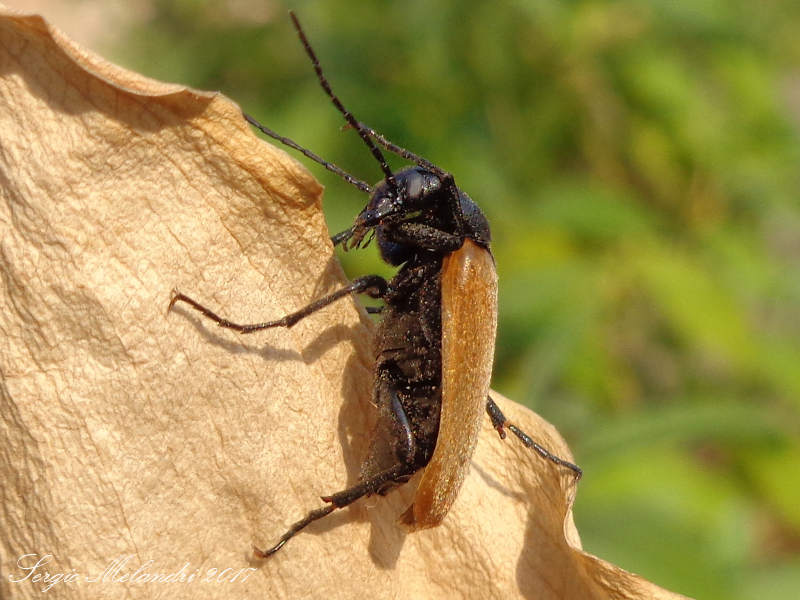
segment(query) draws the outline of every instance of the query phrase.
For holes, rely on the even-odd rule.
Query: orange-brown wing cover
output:
[[[401,518],[401,523],[410,531],[434,527],[441,523],[454,501],[467,474],[472,455],[478,439],[490,387],[497,325],[497,276],[493,255],[486,249],[467,239],[461,248],[446,258],[443,265],[442,284],[442,402],[439,432],[434,453],[422,476],[414,503]]]

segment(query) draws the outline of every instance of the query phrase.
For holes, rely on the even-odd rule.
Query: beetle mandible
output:
[[[280,319],[246,326],[225,319],[186,295],[176,292],[169,306],[184,302],[220,326],[245,334],[275,327],[288,327],[341,298],[361,293],[382,301],[381,316],[374,334],[375,361],[373,399],[379,413],[368,457],[362,466],[360,482],[342,491],[321,498],[327,505],[311,511],[288,529],[275,545],[265,550],[254,549],[257,558],[269,557],[309,524],[370,494],[385,495],[424,468],[413,503],[399,520],[410,532],[440,525],[463,484],[478,438],[484,409],[502,439],[508,430],[544,458],[573,471],[577,480],[583,474],[577,466],[550,453],[508,420],[489,395],[497,322],[497,278],[488,221],[476,203],[455,184],[454,176],[419,156],[386,140],[383,136],[355,119],[333,92],[294,12],[289,14],[323,89],[351,128],[355,129],[378,163],[385,177],[373,188],[246,115],[246,120],[265,134],[298,151],[370,195],[368,203],[348,229],[330,238],[347,249],[366,247],[374,237],[383,261],[400,269],[389,281],[375,274],[356,278],[351,284]],[[412,162],[410,166],[392,173],[379,146]]]

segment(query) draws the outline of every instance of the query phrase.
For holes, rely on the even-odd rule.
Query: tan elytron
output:
[[[401,523],[412,531],[434,527],[441,523],[453,503],[466,476],[479,435],[490,387],[497,325],[497,276],[493,256],[487,249],[467,239],[462,247],[444,259],[442,279],[442,402],[439,432],[434,453],[424,472],[413,504],[401,518]]]

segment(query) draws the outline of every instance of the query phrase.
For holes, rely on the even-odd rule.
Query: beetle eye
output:
[[[406,179],[405,192],[406,197],[413,199],[420,199],[424,194],[424,188],[422,178],[414,171],[415,176],[409,177]]]
[[[441,187],[441,179],[436,175],[418,166],[401,169],[395,175],[399,190],[397,207],[409,209],[415,208],[422,208],[434,201],[434,197]]]

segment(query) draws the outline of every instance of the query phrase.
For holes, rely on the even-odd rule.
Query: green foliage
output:
[[[738,0],[565,0],[309,2],[294,2],[337,93],[355,114],[394,141],[450,170],[491,219],[501,283],[500,331],[495,372],[496,387],[557,423],[587,473],[579,491],[575,516],[586,549],[684,594],[715,600],[793,598],[800,586],[800,239],[798,88],[800,7],[790,0],[755,3]],[[156,0],[152,20],[131,34],[123,61],[155,77],[223,91],[260,120],[362,178],[377,181],[380,173],[353,132],[339,132],[342,121],[322,93],[280,4],[258,23],[247,12],[234,17],[228,7],[247,3]],[[365,198],[318,167],[309,164],[327,186],[326,207],[332,230],[345,229]],[[373,252],[343,256],[352,276],[380,268]]]

